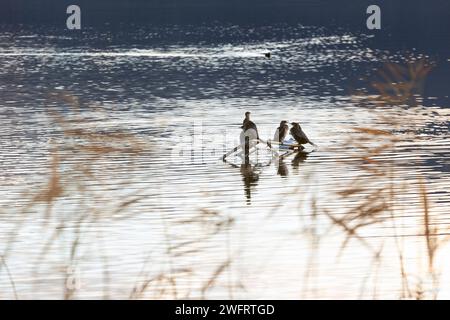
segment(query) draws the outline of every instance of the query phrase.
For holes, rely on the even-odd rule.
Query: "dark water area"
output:
[[[284,61],[285,52],[270,47],[270,41],[301,41],[313,33],[365,35],[366,39],[364,45],[373,50],[390,52],[405,56],[412,54],[426,55],[439,66],[429,77],[426,87],[426,96],[438,97],[440,104],[448,104],[448,94],[447,85],[450,76],[450,4],[446,1],[378,1],[382,14],[382,29],[371,31],[366,28],[366,10],[372,1],[267,1],[125,1],[77,1],[82,10],[82,31],[70,31],[65,28],[66,15],[64,10],[73,2],[45,0],[32,2],[4,0],[3,9],[0,14],[2,30],[9,31],[10,40],[35,33],[44,36],[32,45],[49,44],[60,48],[88,48],[92,50],[103,50],[118,47],[127,47],[131,49],[164,48],[175,45],[184,46],[209,45],[233,45],[246,43],[267,42],[265,50],[272,51],[275,60]],[[346,70],[345,83],[348,91],[360,86],[359,80],[364,74],[364,70]],[[290,72],[289,61],[282,66],[288,71],[287,77],[302,79],[303,74]],[[314,50],[310,50],[307,57],[297,57],[301,59],[314,59]],[[273,64],[261,64],[271,74]],[[296,26],[300,25],[306,27],[299,32]],[[191,83],[197,83],[202,79],[195,79]],[[372,70],[380,65],[372,64]],[[202,92],[194,92],[201,96]]]
[[[108,30],[122,31],[124,27],[121,23],[147,25],[185,25],[217,22],[241,25],[263,25],[279,23],[311,25],[337,29],[343,28],[357,32],[367,32],[365,23],[367,18],[366,9],[373,2],[366,0],[361,1],[341,0],[297,1],[285,0],[275,1],[267,0],[237,1],[211,0],[171,1],[138,1],[96,1],[80,0],[75,3],[82,8],[84,27],[100,27],[106,23]],[[382,10],[382,31],[376,31],[378,48],[393,46],[397,48],[426,50],[450,53],[448,44],[450,24],[449,20],[450,4],[445,0],[415,1],[399,0],[395,1],[381,0],[376,3]],[[41,0],[32,2],[23,0],[2,0],[1,22],[15,25],[20,24],[65,26],[65,10],[69,4],[75,4],[70,1]],[[171,35],[170,41],[182,40],[183,33]]]

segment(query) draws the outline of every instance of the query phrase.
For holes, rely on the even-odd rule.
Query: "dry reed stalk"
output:
[[[354,128],[354,133],[344,144],[355,149],[355,157],[359,159],[358,169],[368,174],[363,174],[336,192],[341,203],[359,203],[344,214],[338,216],[325,209],[321,210],[330,220],[332,225],[338,226],[344,232],[345,238],[341,246],[341,252],[347,245],[349,239],[354,238],[358,240],[371,250],[378,259],[382,259],[382,249],[377,253],[364,237],[363,229],[368,226],[382,224],[388,220],[392,221],[394,237],[399,257],[400,275],[402,282],[402,297],[424,298],[424,289],[422,283],[417,283],[415,290],[411,289],[405,264],[405,260],[396,224],[397,217],[394,206],[396,199],[402,196],[394,190],[393,179],[395,168],[394,160],[385,160],[384,155],[395,149],[398,144],[409,136],[400,136],[393,130],[409,123],[408,119],[395,119],[386,115],[380,115],[380,122],[390,124],[393,129],[388,131],[375,128],[366,128],[358,127]],[[358,97],[357,103],[365,107],[380,107],[384,111],[389,111],[388,106],[400,106],[414,109],[422,99],[425,79],[435,64],[423,59],[422,60],[409,62],[405,65],[388,63],[377,73],[381,80],[370,81],[372,87],[377,92],[376,96],[370,96],[366,90],[359,90],[355,93]],[[442,242],[438,240],[439,230],[435,227],[431,220],[429,205],[425,183],[421,180],[419,186],[423,212],[423,233],[427,249],[428,265],[428,272],[433,280],[433,286],[437,287],[437,278],[435,272],[435,256]],[[367,99],[360,99],[366,95]]]
[[[53,121],[53,125],[62,132],[59,143],[52,139],[50,148],[48,180],[42,188],[32,192],[25,192],[24,196],[30,199],[28,204],[23,207],[22,213],[23,219],[19,219],[2,255],[3,262],[0,266],[7,268],[6,258],[12,247],[21,228],[32,211],[38,211],[40,205],[44,203],[44,227],[48,226],[50,219],[61,220],[55,226],[40,252],[35,263],[36,269],[34,274],[45,260],[48,253],[55,245],[63,233],[73,232],[73,239],[68,248],[69,259],[63,281],[66,285],[72,276],[67,270],[77,265],[78,256],[77,252],[84,237],[82,226],[82,222],[93,222],[102,218],[118,219],[124,218],[129,208],[146,197],[135,193],[120,199],[115,204],[111,204],[111,209],[105,206],[91,208],[85,204],[85,199],[93,199],[97,195],[91,194],[84,181],[97,181],[96,172],[98,168],[97,163],[110,155],[118,155],[132,159],[144,150],[150,150],[141,141],[131,134],[120,132],[99,132],[94,128],[89,129],[89,123],[83,116],[78,98],[67,94],[53,95],[58,101],[62,101],[68,105],[72,114],[63,116],[55,112],[50,112],[50,117]],[[65,228],[71,223],[55,213],[53,209],[60,201],[72,196],[79,202],[71,219],[76,219],[75,228]],[[77,288],[64,285],[64,298],[69,299],[73,298]],[[11,282],[14,287],[15,296],[17,296],[13,282]],[[105,298],[107,293],[105,289]]]
[[[19,300],[19,298],[15,284],[13,277],[7,264],[3,257],[4,256],[0,256],[1,263],[5,268],[6,273],[12,289],[15,300]]]

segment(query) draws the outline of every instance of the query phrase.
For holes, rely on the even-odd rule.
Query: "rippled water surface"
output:
[[[0,298],[153,298],[400,298],[408,291],[450,298],[448,255],[443,241],[433,258],[433,273],[429,272],[430,252],[424,225],[423,187],[427,193],[427,217],[432,239],[444,241],[448,231],[449,186],[449,110],[440,101],[448,97],[426,96],[420,100],[425,106],[377,108],[360,102],[352,93],[362,87],[385,61],[402,62],[402,53],[378,50],[371,45],[371,36],[304,26],[242,27],[223,25],[216,26],[140,28],[123,34],[88,30],[76,36],[60,35],[46,30],[12,31],[5,27],[0,34],[0,163],[1,243],[3,262],[0,272]],[[254,164],[246,167],[238,156],[223,162],[221,156],[239,143],[240,123],[249,109],[263,139],[271,137],[280,120],[298,121],[318,147],[290,156],[279,162],[263,144],[251,157]],[[353,139],[355,126],[389,131],[398,140],[375,155],[378,173],[367,169],[371,164]],[[367,200],[387,208],[376,212],[376,219],[343,219],[357,212],[371,212],[372,207],[360,207]],[[72,130],[85,130],[96,137],[81,137]],[[343,196],[352,187],[360,189],[359,194]],[[448,61],[434,67],[448,70]],[[376,135],[374,145],[385,138]],[[415,60],[426,55],[414,52]],[[137,152],[130,151],[134,145],[140,146]],[[272,59],[263,57],[270,50]],[[100,149],[113,145],[119,149]],[[92,142],[96,150],[86,148]]]

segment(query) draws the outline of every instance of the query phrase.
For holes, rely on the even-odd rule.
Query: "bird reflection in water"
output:
[[[223,160],[226,164],[227,163],[235,168],[239,168],[243,181],[244,185],[244,189],[246,200],[246,205],[251,205],[252,192],[258,183],[260,174],[263,168],[271,165],[272,161],[265,165],[261,164],[245,163],[240,164],[240,165]],[[277,174],[283,177],[287,177],[289,174],[288,164],[286,162],[286,156],[292,155],[292,153],[287,154],[289,155],[277,157],[276,167],[277,165]],[[292,167],[298,170],[301,164],[306,160],[308,156],[308,152],[304,152],[300,151],[295,153],[295,157],[291,162]]]
[[[277,164],[277,174],[281,176],[282,177],[287,177],[289,175],[289,171],[288,167],[283,158],[280,158]]]
[[[307,158],[309,153],[308,152],[304,152],[300,151],[301,152],[298,152],[292,161],[292,166],[297,169],[298,169],[301,163],[305,162],[305,161]]]
[[[247,164],[243,163],[240,167],[240,171],[243,178],[245,195],[247,200],[247,205],[251,205],[251,197],[252,187],[256,186],[259,179],[259,170],[255,169],[257,168],[251,164]]]
[[[290,153],[286,156],[282,156],[277,159],[276,164],[277,170],[277,174],[281,176],[282,177],[286,177],[289,175],[289,171],[288,166],[285,161],[287,156],[293,155]],[[291,162],[292,167],[297,170],[298,170],[301,164],[302,163],[306,160],[308,156],[308,152],[304,152],[300,151],[295,153],[295,157],[294,158]]]
[[[224,162],[235,168],[239,168],[243,179],[244,185],[244,189],[246,200],[247,205],[251,205],[252,190],[257,184],[259,180],[259,176],[261,171],[261,165],[249,163],[243,163],[239,165],[237,164],[231,163],[225,160]]]

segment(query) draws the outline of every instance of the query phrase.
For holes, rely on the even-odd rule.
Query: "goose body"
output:
[[[309,144],[314,145],[303,131],[299,123],[293,122],[291,127],[290,132],[292,136],[297,142],[299,144]]]

